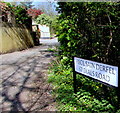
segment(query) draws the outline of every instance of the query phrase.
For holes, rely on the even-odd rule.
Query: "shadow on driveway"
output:
[[[49,64],[52,60],[54,57],[53,53],[47,52],[39,52],[39,54],[36,54],[28,57],[24,57],[13,63],[9,64],[7,64],[3,63],[1,66],[1,70],[2,78],[1,76],[2,82],[2,90],[1,94],[2,98],[2,105],[1,107],[2,111],[11,111],[9,112],[16,111],[21,111],[25,112],[30,111],[39,111],[43,110],[45,111],[50,110],[55,111],[54,104],[55,99],[50,95],[50,91],[52,90],[51,85],[46,82],[47,76],[46,78],[47,72],[47,70],[50,64]]]

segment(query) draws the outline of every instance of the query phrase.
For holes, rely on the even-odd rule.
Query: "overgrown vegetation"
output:
[[[119,42],[120,44],[119,33],[120,29],[119,24],[120,21],[119,14],[120,3],[96,3],[92,2],[90,3],[86,2],[72,3],[67,2],[67,3],[63,2],[65,3],[59,3],[59,6],[58,11],[61,13],[58,20],[57,35],[59,40],[61,44],[59,50],[60,56],[60,60],[56,63],[53,64],[52,70],[52,74],[49,78],[49,81],[53,83],[56,87],[55,86],[56,92],[55,92],[59,105],[59,109],[65,111],[86,111],[91,113],[92,112],[107,112],[111,113],[120,111],[118,105],[118,99],[116,91],[116,89],[108,87],[102,84],[89,79],[80,75],[77,75],[77,85],[78,93],[76,94],[73,93],[73,89],[72,68],[72,56],[75,56],[83,58],[108,64],[119,66],[120,64],[120,47]]]
[[[17,24],[22,24],[26,26],[26,27],[29,26],[30,23],[29,22],[31,21],[31,17],[28,15],[27,10],[23,8],[20,6],[16,6],[9,3],[6,3],[8,7],[9,7],[11,12],[14,14],[15,18]]]
[[[119,66],[120,60],[120,44],[119,33],[120,29],[119,25],[120,21],[119,15],[120,11],[119,12],[120,7],[120,3],[98,3],[90,2],[92,3],[83,2],[85,3],[79,2],[81,3],[59,3],[59,11],[61,14],[59,17],[58,23],[59,25],[57,34],[61,45],[60,49],[63,56],[68,58],[68,63],[72,57],[70,56],[76,56],[88,59]]]
[[[83,75],[77,75],[77,90],[78,90],[77,94],[74,94],[73,86],[73,82],[72,67],[71,69],[70,65],[65,65],[58,60],[59,61],[54,62],[52,67],[50,69],[50,75],[51,75],[48,80],[51,84],[52,82],[54,86],[54,90],[53,95],[55,95],[58,103],[58,110],[63,111],[77,111],[82,112],[84,111],[92,113],[97,112],[97,113],[101,112],[114,113],[119,113],[118,109],[116,108],[117,102],[117,98],[115,94],[115,89],[109,88],[112,91],[110,92],[104,92],[103,86],[101,83],[95,82],[94,81],[82,76]],[[109,98],[113,99],[110,102]],[[106,96],[110,95],[109,96],[109,97]],[[107,94],[109,95],[106,95]]]
[[[49,18],[51,17],[45,14],[42,14],[38,16],[36,20],[36,21],[38,24],[50,26],[50,25],[52,22],[51,18]]]
[[[42,14],[40,15],[36,18],[36,22],[39,24],[49,26],[50,28],[50,33],[53,34],[55,33],[56,23],[56,15],[55,15],[52,17],[46,14]]]

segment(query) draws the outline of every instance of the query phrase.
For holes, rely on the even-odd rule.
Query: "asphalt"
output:
[[[21,51],[0,55],[0,79],[1,83],[0,90],[0,110],[3,111],[14,111],[16,112],[21,111],[25,112],[30,111],[56,111],[56,104],[55,99],[51,94],[52,88],[51,84],[47,84],[48,70],[49,66],[50,66],[52,61],[56,59],[53,52],[48,51],[49,48],[53,48],[56,49],[56,46],[60,46],[56,38],[53,39],[40,39],[40,40],[41,45],[36,47]]]
[[[56,46],[60,45],[57,38],[54,38],[50,39],[40,39],[40,43],[46,45],[52,46]]]

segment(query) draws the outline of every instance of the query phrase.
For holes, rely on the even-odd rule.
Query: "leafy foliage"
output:
[[[11,12],[15,15],[15,19],[17,24],[23,24],[27,26],[29,25],[29,23],[30,17],[28,15],[26,10],[20,6],[16,6],[9,4],[11,3],[6,3],[9,8],[10,8]]]
[[[40,15],[44,13],[39,9],[34,9],[36,8],[33,9],[31,8],[27,10],[28,15],[31,16],[32,16],[33,20],[34,19],[36,18]]]
[[[120,29],[119,24],[120,20],[119,15],[120,3],[110,3],[112,2],[107,3],[83,2],[78,2],[80,3],[74,2],[71,3],[67,2],[61,2],[57,3],[59,4],[58,10],[60,14],[57,24],[58,24],[57,29],[57,34],[59,41],[61,44],[59,50],[60,48],[59,54],[60,52],[60,62],[59,62],[53,66],[52,71],[53,71],[52,75],[49,80],[56,86],[56,89],[57,99],[60,104],[63,104],[60,106],[60,110],[65,110],[95,112],[108,112],[112,113],[117,111],[118,112],[119,112],[118,99],[115,89],[106,86],[102,84],[89,79],[80,75],[77,75],[77,84],[78,92],[75,96],[72,92],[73,92],[72,84],[73,84],[71,68],[72,60],[72,56],[76,56],[87,59],[91,60],[105,63],[113,65],[120,66],[120,44],[119,33]]]
[[[63,56],[68,57],[69,61],[71,58],[71,56],[76,56],[101,62],[107,63],[110,64],[119,65],[120,63],[119,56],[120,58],[120,47],[119,42],[120,44],[119,33],[120,29],[119,24],[120,21],[119,14],[120,3],[98,3],[90,2],[92,3],[87,2],[81,3],[83,2],[75,3],[67,3],[63,2],[65,3],[59,3],[59,7],[58,10],[61,14],[59,17],[58,22],[59,26],[57,34],[61,45],[60,49]]]
[[[46,14],[42,14],[38,16],[36,20],[38,24],[50,26],[50,25],[52,22],[51,18],[47,15]]]
[[[116,102],[114,99],[110,100],[114,103],[111,104],[108,100],[103,93],[102,85],[99,83],[93,83],[93,81],[89,79],[84,77],[81,75],[77,75],[77,78],[78,90],[77,94],[74,94],[73,91],[73,80],[72,69],[69,64],[67,66],[62,63],[60,62],[62,61],[57,60],[57,61],[53,63],[53,65],[50,69],[50,75],[48,81],[51,83],[53,83],[55,89],[54,90],[53,95],[55,95],[58,103],[58,109],[61,111],[76,111],[83,112],[83,111],[91,113],[98,112],[96,113],[103,112],[107,112],[111,113],[116,112],[116,105],[115,107]],[[114,90],[113,91],[114,93]]]
[[[50,27],[50,31],[51,35],[55,33],[56,29],[56,28],[58,25],[56,23],[57,20],[56,19],[57,17],[55,15],[52,17],[48,15],[44,14],[39,15],[36,19],[36,21],[38,24],[45,25],[46,25]]]

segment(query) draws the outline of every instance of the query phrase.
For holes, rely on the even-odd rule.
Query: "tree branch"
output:
[[[113,38],[113,34],[111,28],[110,29],[110,39],[106,52],[107,57],[108,56],[110,48]],[[110,16],[107,14],[109,21],[111,27],[112,23]]]

